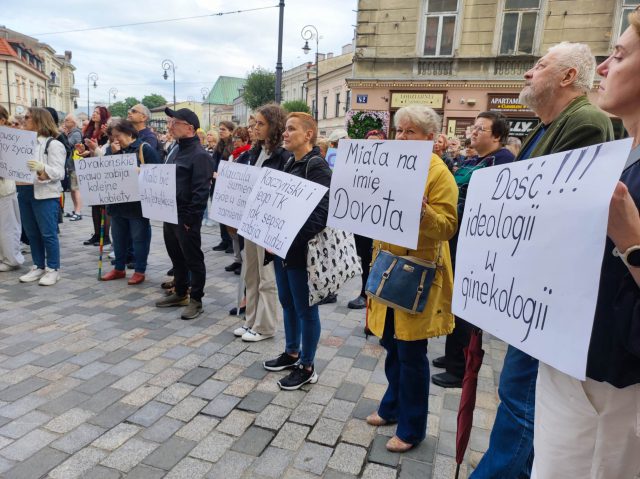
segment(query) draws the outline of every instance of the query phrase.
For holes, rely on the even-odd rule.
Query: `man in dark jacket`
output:
[[[166,108],[165,112],[170,118],[168,124],[169,130],[178,143],[168,156],[167,164],[176,164],[176,194],[178,214],[178,224],[164,223],[163,229],[166,248],[171,259],[174,273],[175,293],[156,303],[156,307],[187,306],[181,315],[182,319],[193,319],[202,313],[202,301],[206,276],[206,271],[201,244],[200,228],[207,202],[213,172],[209,155],[201,145],[196,132],[200,125],[197,115],[189,109],[183,108],[176,111]],[[191,277],[191,297],[187,295],[189,283],[189,273]]]

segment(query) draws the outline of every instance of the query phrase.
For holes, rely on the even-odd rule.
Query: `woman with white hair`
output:
[[[455,233],[457,226],[457,208],[458,190],[454,178],[441,158],[433,152],[431,156],[427,183],[422,201],[422,211],[417,249],[413,250],[376,240],[373,245],[374,259],[382,249],[397,255],[408,255],[439,264],[431,287],[425,308],[421,313],[413,314],[394,309],[373,298],[368,303],[368,326],[372,333],[381,338],[381,343],[386,350],[385,373],[389,384],[377,411],[366,417],[370,425],[379,426],[397,422],[396,434],[386,443],[387,449],[394,452],[405,452],[425,439],[427,421],[429,389],[429,365],[427,357],[427,338],[449,334],[453,331],[454,321],[451,306],[453,287],[453,274],[448,241]],[[433,141],[440,128],[440,118],[432,109],[424,106],[413,105],[399,109],[395,115],[396,139]]]

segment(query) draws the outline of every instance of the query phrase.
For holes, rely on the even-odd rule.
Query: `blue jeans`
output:
[[[275,257],[274,261],[275,273],[279,299],[283,309],[285,332],[285,351],[289,354],[295,354],[300,353],[300,360],[302,365],[307,366],[313,365],[321,330],[318,305],[309,306],[309,293],[306,268],[285,268],[281,258]]]
[[[496,418],[491,434],[489,448],[473,473],[470,477],[474,479],[500,479],[504,478],[525,479],[530,477],[533,460],[533,444],[536,382],[539,361],[513,347],[509,346],[505,357],[498,391],[501,402],[498,407]]]
[[[130,244],[132,244],[135,258],[135,271],[144,274],[146,269],[151,237],[151,229],[149,219],[143,217],[137,218],[127,218],[120,216],[111,216],[111,232],[112,240],[115,256],[115,269],[124,271],[126,266],[128,249]]]
[[[58,198],[40,199],[34,199],[34,187],[30,185],[19,185],[17,188],[19,208],[23,227],[29,241],[34,265],[41,269],[45,269],[45,256],[47,267],[56,270],[60,269],[60,254],[59,241],[57,232],[58,216],[60,205]]]
[[[413,444],[417,444],[425,439],[427,424],[430,370],[427,355],[427,340],[402,341],[395,338],[394,310],[388,307],[383,334],[380,342],[387,352],[385,363],[385,372],[388,382],[388,387],[383,397],[378,410],[379,416],[388,421],[397,421],[396,434],[402,441]]]

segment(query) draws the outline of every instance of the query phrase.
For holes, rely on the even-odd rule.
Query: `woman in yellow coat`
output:
[[[368,326],[375,335],[381,338],[381,343],[386,350],[385,371],[389,385],[377,411],[366,418],[369,424],[377,426],[397,422],[396,434],[387,442],[387,449],[396,452],[407,451],[425,438],[427,421],[429,388],[429,365],[427,355],[427,340],[431,337],[449,334],[453,330],[454,322],[451,306],[453,287],[453,274],[448,241],[455,233],[457,226],[457,206],[458,190],[454,178],[441,158],[432,154],[423,202],[417,251],[378,241],[374,242],[374,258],[381,249],[397,255],[409,255],[429,261],[437,261],[438,266],[423,313],[413,314],[395,310],[372,298],[368,306]],[[432,140],[440,128],[440,118],[431,108],[415,105],[399,109],[395,114],[396,140]]]

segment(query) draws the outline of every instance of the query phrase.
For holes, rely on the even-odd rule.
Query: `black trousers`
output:
[[[373,239],[354,234],[357,255],[360,256],[362,265],[362,283],[361,296],[366,298],[365,289],[370,270],[370,266],[372,259],[372,251]]]
[[[175,289],[177,294],[182,296],[186,295],[189,284],[189,272],[191,276],[191,298],[198,301],[203,298],[206,278],[206,269],[204,261],[204,255],[201,249],[201,223],[199,222],[188,229],[181,223],[177,225],[164,222],[163,233],[166,249],[172,262],[174,273]]]

